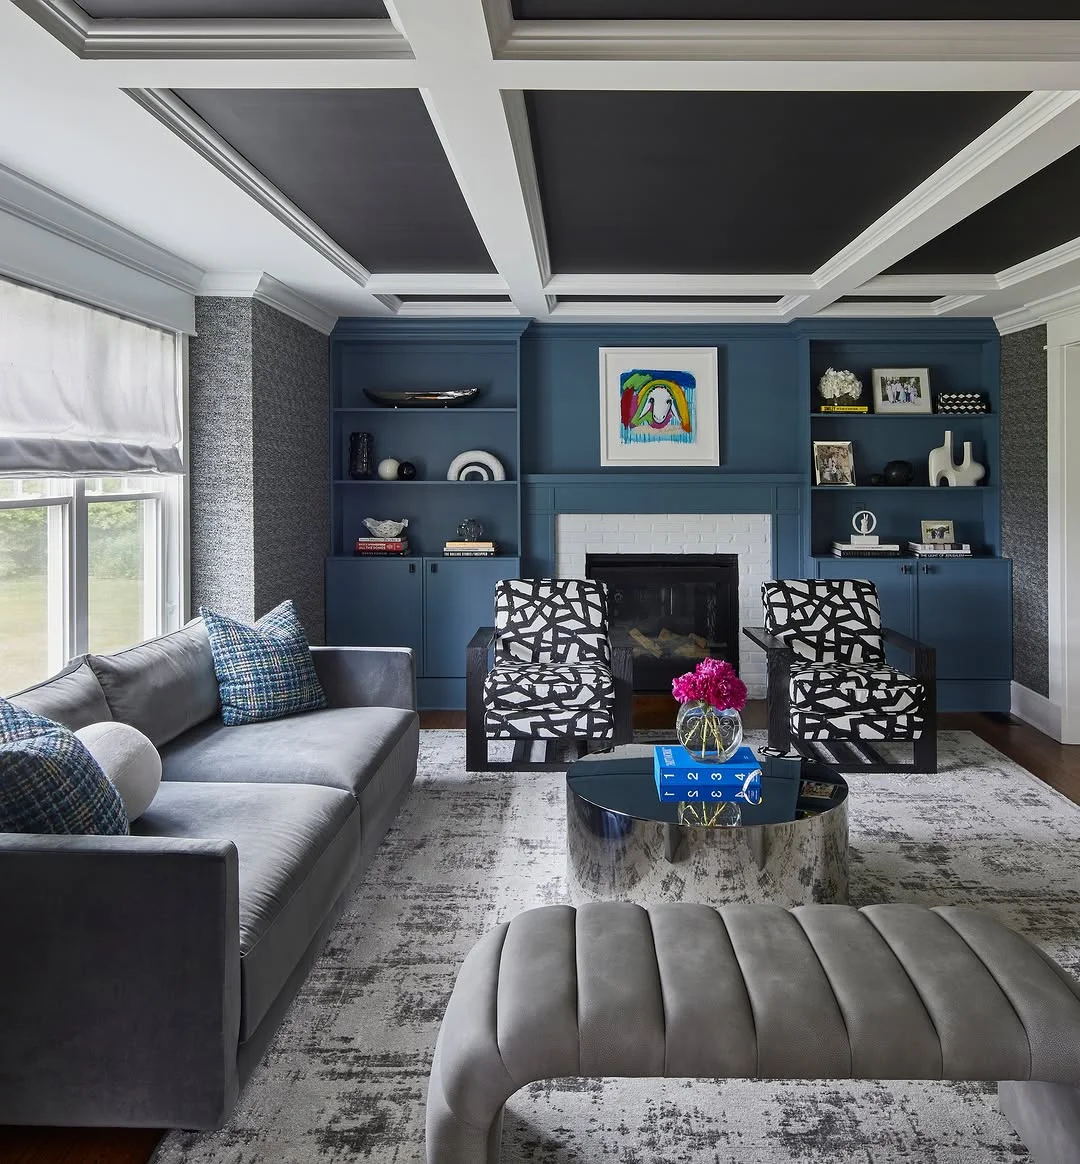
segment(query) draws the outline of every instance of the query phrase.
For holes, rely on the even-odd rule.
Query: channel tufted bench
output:
[[[1025,939],[989,917],[966,907],[925,908],[909,905],[780,907],[767,905],[657,905],[647,909],[628,903],[597,903],[582,907],[552,906],[526,912],[483,937],[466,958],[447,1008],[435,1050],[427,1103],[427,1164],[498,1164],[503,1105],[518,1089],[535,1080],[559,1077],[610,1077],[999,1080],[1002,1106],[1039,1164],[1076,1164],[1080,1149],[1080,986]]]

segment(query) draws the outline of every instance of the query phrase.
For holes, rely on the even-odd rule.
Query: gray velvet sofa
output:
[[[152,739],[162,755],[163,782],[149,810],[133,824],[130,838],[0,834],[0,1123],[210,1128],[222,1125],[401,805],[415,777],[419,741],[412,652],[406,649],[312,648],[313,658],[329,702],[328,709],[238,728],[222,726],[209,642],[199,622],[116,655],[83,657],[49,681],[10,698],[73,728],[111,718],[131,723]]]

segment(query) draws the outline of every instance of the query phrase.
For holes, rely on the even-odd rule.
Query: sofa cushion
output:
[[[162,751],[164,781],[200,781],[314,784],[346,790],[358,798],[403,736],[415,731],[416,713],[404,709],[373,707],[325,709],[276,720],[225,728],[218,720],[206,723],[185,734]]]
[[[0,697],[0,743],[17,742],[30,739],[61,727],[55,721]]]
[[[58,674],[11,697],[19,706],[48,718],[71,730],[113,718],[101,687],[85,656],[80,656]]]
[[[242,725],[324,708],[327,702],[312,661],[309,644],[292,600],[285,600],[265,615],[253,626],[200,607],[209,635],[222,710],[222,722],[227,726]]]
[[[40,734],[0,743],[0,832],[107,836],[126,835],[129,831],[128,819],[120,796],[81,741],[65,728],[56,726]]]
[[[525,664],[499,663],[487,674],[484,684],[484,731],[488,739],[513,738],[546,739],[573,738],[603,739],[612,737],[614,730],[614,679],[610,668],[597,664]]]
[[[240,948],[241,952],[241,1041],[246,1041],[259,1026],[338,898],[348,885],[361,854],[360,815],[353,797],[338,789],[286,784],[201,783],[164,783],[149,810],[131,827],[135,835],[232,840],[238,853]]]
[[[218,707],[218,690],[207,631],[200,621],[114,654],[88,656],[88,661],[99,681],[113,718],[132,725],[145,735],[159,748],[188,729],[216,714]]]

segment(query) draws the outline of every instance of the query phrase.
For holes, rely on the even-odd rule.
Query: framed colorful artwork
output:
[[[720,448],[717,350],[713,348],[601,348],[599,354],[600,376],[600,465],[627,468],[676,467],[714,467],[720,464]]]

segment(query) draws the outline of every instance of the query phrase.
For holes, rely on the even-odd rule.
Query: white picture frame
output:
[[[668,467],[717,467],[720,463],[720,436],[718,354],[716,347],[660,348],[599,348],[600,436],[600,465],[635,470]],[[632,422],[624,425],[624,415]]]
[[[873,411],[879,414],[928,414],[933,411],[930,390],[929,368],[874,368],[871,373],[871,395]]]

